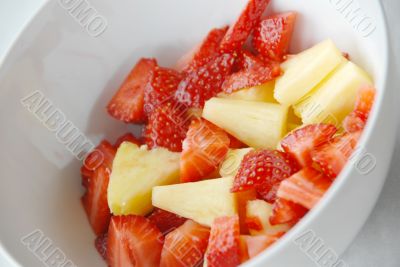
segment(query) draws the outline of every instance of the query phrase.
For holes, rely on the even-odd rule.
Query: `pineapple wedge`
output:
[[[223,216],[231,216],[237,214],[238,211],[237,206],[236,194],[229,192],[233,184],[233,177],[227,177],[218,179],[204,180],[199,182],[187,183],[165,186],[158,186],[153,188],[152,199],[153,206],[163,209],[189,219],[191,219],[199,223],[207,226],[211,226],[215,218]]]
[[[164,185],[178,183],[180,179],[180,153],[174,153],[162,148],[154,149],[149,151],[146,146],[138,147],[137,145],[127,142],[123,142],[119,148],[113,162],[113,167],[108,188],[108,202],[111,212],[115,215],[126,215],[130,214],[141,215],[145,215],[152,210],[151,198],[152,188],[158,185]]]
[[[272,212],[272,205],[263,200],[252,200],[247,202],[246,217],[249,218],[258,218],[262,225],[262,230],[258,231],[253,229],[249,229],[251,235],[276,234],[282,232],[287,232],[290,228],[290,224],[284,224],[276,225],[272,226],[269,221],[269,217],[271,216]]]
[[[212,98],[205,103],[203,113],[203,117],[226,131],[250,147],[270,149],[274,149],[281,138],[286,131],[286,124],[288,108],[279,104],[239,100],[219,98]]]
[[[285,73],[276,80],[274,95],[280,104],[292,105],[297,103],[341,63],[346,60],[342,55],[341,51],[337,48],[331,40],[326,40],[304,51],[299,54],[292,57],[282,64],[281,67]]]
[[[220,170],[219,168],[219,173],[221,177],[236,176],[236,172],[237,173],[243,158],[249,152],[253,150],[253,148],[245,148],[241,149],[231,149],[227,154],[224,161],[221,165]]]
[[[241,100],[254,101],[277,103],[277,102],[274,97],[274,88],[275,82],[273,81],[257,86],[240,90],[231,94],[221,93],[217,96],[224,98]]]
[[[299,114],[305,124],[325,122],[340,125],[345,116],[353,110],[357,94],[360,87],[364,85],[372,85],[373,83],[371,79],[366,72],[352,62],[348,61],[340,66],[338,69],[323,82],[308,96],[301,102],[294,106],[295,112]]]

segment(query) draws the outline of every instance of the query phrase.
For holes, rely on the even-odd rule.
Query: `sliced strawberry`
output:
[[[320,172],[310,167],[308,167],[303,169],[289,178],[285,180],[280,184],[277,194],[278,197],[299,204],[308,209],[312,209],[319,201],[321,199],[332,183],[332,180]]]
[[[284,199],[278,198],[277,198],[273,205],[273,210],[269,220],[272,226],[273,225],[286,224],[286,223],[295,225],[293,224],[297,223],[308,211],[309,210],[300,205],[290,201]]]
[[[113,117],[127,123],[136,123],[145,121],[144,110],[144,89],[151,76],[154,69],[157,65],[156,61],[153,59],[141,59],[132,70],[117,92],[107,106],[108,113]]]
[[[117,149],[118,149],[120,145],[124,142],[129,142],[135,144],[139,146],[142,144],[140,140],[131,133],[126,133],[117,139],[114,145],[114,148]]]
[[[210,31],[207,36],[202,42],[186,55],[179,60],[177,66],[177,70],[182,71],[189,72],[199,67],[204,63],[205,59],[209,59],[218,55],[220,51],[219,46],[229,27],[224,27],[222,28],[217,28]]]
[[[291,160],[285,153],[278,151],[263,150],[259,149],[260,150],[254,150],[245,155],[234,181],[232,192],[238,192],[250,189],[255,188],[259,197],[271,203],[276,199],[276,192],[281,181],[289,177],[298,170],[298,166],[296,162]]]
[[[343,121],[342,125],[346,132],[351,133],[353,133],[361,131],[365,128],[366,122],[364,119],[355,112],[354,111],[347,115]]]
[[[250,259],[253,258],[262,252],[269,247],[279,239],[283,234],[284,233],[278,233],[280,234],[273,235],[269,235],[249,236],[242,236],[246,243],[248,251],[248,256],[249,254]]]
[[[185,223],[186,219],[180,216],[170,212],[160,209],[156,208],[148,217],[148,219],[156,225],[164,235],[165,235]]]
[[[150,267],[159,266],[164,237],[157,227],[146,218],[141,216],[130,215],[128,216],[114,216],[111,220],[108,233],[107,256],[109,267],[133,267],[137,266],[146,267]]]
[[[239,220],[238,216],[234,216],[230,217],[222,217],[215,219],[214,223],[212,224],[210,236],[209,243],[206,256],[208,267],[218,267],[222,266],[227,267],[235,267],[240,265],[242,256],[241,255],[240,233],[239,224]]]
[[[313,161],[317,163],[325,174],[332,179],[337,177],[341,171],[356,148],[359,139],[361,135],[361,132],[356,132],[354,133],[347,133],[342,135],[335,138],[330,142],[317,148],[317,149],[312,152],[312,157]]]
[[[183,143],[183,150],[181,156],[181,182],[192,182],[200,180],[210,174],[217,169],[224,159],[229,149],[230,140],[226,132],[213,124],[203,119],[193,120],[188,130],[186,138]]]
[[[290,42],[294,26],[296,17],[296,13],[292,12],[287,13],[279,14],[274,15],[262,20],[255,30],[253,36],[253,45],[258,52],[266,58],[276,61],[282,61],[283,57],[288,53]]]
[[[230,54],[223,54],[211,60],[207,63],[189,73],[185,79],[181,82],[175,95],[177,101],[184,104],[189,107],[202,108],[207,100],[221,92],[221,87],[226,77],[231,73],[234,62],[234,56]]]
[[[247,228],[255,231],[259,231],[263,230],[263,226],[261,221],[259,217],[246,217],[245,221],[246,223]]]
[[[207,248],[210,232],[209,228],[203,226],[191,220],[188,220],[178,228],[168,234],[165,239],[165,243],[162,252],[160,267],[192,267],[199,266],[203,260],[204,255]]]
[[[235,193],[238,210],[239,219],[240,227],[240,232],[243,234],[247,234],[249,233],[249,229],[246,220],[247,206],[247,202],[253,200],[257,199],[257,193],[255,189],[251,189],[246,191]]]
[[[108,235],[109,234],[106,233],[102,234],[95,239],[95,246],[97,250],[104,260],[107,260],[107,245]]]
[[[147,116],[158,106],[172,99],[176,91],[179,84],[183,77],[184,76],[175,70],[156,66],[150,79],[150,80],[144,90],[144,111]]]
[[[90,223],[95,234],[99,235],[107,231],[108,225],[111,217],[111,213],[108,206],[107,197],[107,191],[109,180],[110,173],[110,169],[102,165],[95,170],[93,175],[89,181],[87,191],[82,198],[82,203],[87,214]]]
[[[181,106],[168,102],[169,103],[164,103],[159,106],[151,113],[149,117],[148,122],[144,130],[144,138],[146,143],[150,149],[156,147],[163,147],[168,149],[174,152],[178,152],[182,151],[182,143],[185,138],[188,127],[189,122],[186,117],[186,113],[185,109],[182,109]]]
[[[225,52],[230,52],[239,51],[247,40],[249,36],[253,30],[260,21],[263,14],[269,4],[270,0],[250,0],[235,23],[230,27],[224,38],[221,43],[221,50]]]
[[[233,136],[229,134],[228,135],[228,136],[230,140],[229,148],[233,149],[237,149],[244,148],[248,147],[248,146]]]
[[[287,136],[281,141],[281,145],[285,152],[289,154],[292,158],[296,159],[299,164],[304,167],[311,166],[312,162],[311,153],[316,147],[328,142],[332,139],[333,135],[338,131],[334,125],[326,124],[311,124],[294,131]]]

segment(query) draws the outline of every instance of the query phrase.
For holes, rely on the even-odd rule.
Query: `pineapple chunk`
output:
[[[250,147],[271,149],[275,148],[286,130],[286,124],[288,108],[279,104],[239,100],[216,98],[212,98],[205,103],[203,113],[203,117],[226,131]]]
[[[258,218],[262,225],[262,230],[258,231],[253,229],[249,229],[251,235],[256,235],[269,234],[273,235],[282,232],[287,232],[290,228],[290,224],[284,224],[276,225],[272,226],[269,221],[269,217],[271,216],[272,212],[272,205],[263,200],[253,200],[247,202],[247,206],[246,217],[249,218]]]
[[[282,68],[284,73],[281,77],[276,80],[274,96],[278,101],[280,103],[288,105],[296,104],[320,82],[341,63],[346,60],[342,55],[341,51],[337,48],[331,40],[326,40],[304,51],[297,55],[292,57],[282,64]]]
[[[308,96],[301,102],[294,107],[297,114],[299,114],[305,124],[325,122],[339,125],[346,115],[352,111],[359,88],[364,85],[372,85],[373,83],[371,79],[366,72],[353,63],[348,61],[349,62],[343,64],[331,75],[324,81]]]
[[[233,177],[227,177],[218,179],[204,180],[199,182],[187,183],[165,186],[158,186],[153,188],[152,200],[153,206],[160,208],[179,215],[186,218],[191,219],[199,223],[207,226],[211,226],[215,218],[223,216],[231,216],[237,214],[238,210],[237,209],[236,194],[229,192],[233,184]]]
[[[224,161],[221,165],[219,172],[220,176],[222,177],[235,176],[245,155],[249,152],[253,150],[253,148],[244,148],[242,149],[231,149],[227,154]]]
[[[150,151],[144,146],[139,148],[137,145],[127,142],[123,142],[119,148],[113,162],[113,167],[108,188],[108,202],[111,212],[115,215],[126,215],[130,214],[141,215],[145,215],[152,210],[151,199],[152,187],[159,185],[164,185],[178,183],[180,179],[180,167],[179,163],[180,159],[180,153],[174,153],[162,148],[154,149]]]
[[[220,93],[219,96],[220,97],[224,98],[241,100],[254,101],[266,102],[277,103],[277,102],[274,97],[274,86],[275,82],[273,81],[257,86],[240,90],[230,94]]]

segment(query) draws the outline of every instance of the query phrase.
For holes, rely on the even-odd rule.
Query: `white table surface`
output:
[[[396,149],[388,179],[378,203],[365,226],[352,245],[343,256],[344,261],[351,267],[400,267],[400,261],[400,164],[395,164],[400,162],[400,134],[398,134]],[[0,0],[0,61],[24,26],[46,0]],[[399,56],[400,46],[400,0],[383,0],[388,17],[393,43],[393,50],[397,52],[397,56]],[[0,256],[0,267],[13,267],[4,258]]]

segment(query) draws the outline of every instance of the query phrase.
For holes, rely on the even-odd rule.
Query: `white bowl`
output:
[[[79,170],[81,164],[57,139],[55,133],[46,128],[41,120],[22,105],[21,100],[38,90],[75,125],[86,136],[95,144],[103,137],[112,139],[134,127],[125,125],[110,118],[105,111],[105,105],[137,59],[144,56],[158,58],[163,65],[171,65],[186,51],[202,38],[212,27],[221,26],[234,20],[246,1],[242,0],[215,0],[211,1],[157,0],[150,1],[128,0],[111,1],[101,0],[89,0],[96,18],[86,26],[80,25],[75,12],[67,10],[67,5],[82,1],[61,0],[47,2],[18,39],[0,69],[0,82],[2,135],[0,139],[1,163],[0,209],[2,213],[0,232],[1,246],[12,261],[18,266],[43,266],[39,252],[32,252],[20,239],[37,230],[51,240],[52,247],[61,249],[66,257],[78,266],[105,266],[93,245],[94,235],[90,228],[79,200],[82,193]],[[359,153],[346,168],[318,206],[288,234],[272,248],[246,264],[246,266],[312,266],[311,252],[305,254],[294,241],[300,235],[311,230],[322,240],[325,248],[330,248],[337,254],[341,254],[349,244],[364,223],[375,203],[383,185],[392,153],[395,133],[394,116],[396,109],[394,88],[386,88],[389,63],[389,48],[385,22],[381,6],[378,0],[360,1],[360,6],[356,1],[286,0],[274,0],[270,10],[281,11],[294,10],[299,12],[299,16],[292,50],[296,52],[326,38],[332,38],[343,51],[349,52],[353,60],[367,69],[373,76],[379,92],[374,111],[361,143],[365,151],[376,158],[376,167],[365,175],[356,169],[357,160],[366,153]],[[358,6],[360,10],[347,13]],[[347,9],[340,8],[347,2]]]

